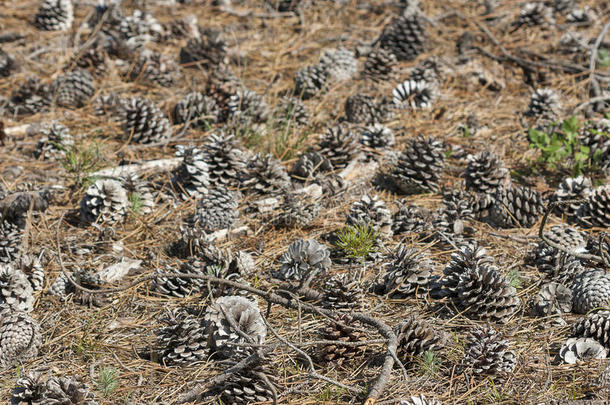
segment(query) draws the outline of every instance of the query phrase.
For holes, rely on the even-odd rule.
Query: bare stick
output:
[[[91,173],[91,176],[102,177],[118,177],[133,174],[139,174],[145,172],[157,172],[170,171],[178,167],[183,158],[178,157],[176,158],[172,158],[149,161],[142,163],[103,169],[93,173]]]
[[[605,24],[597,38],[590,55],[589,68],[590,72],[589,77],[589,81],[592,87],[594,97],[599,97],[601,94],[601,90],[598,82],[595,77],[595,71],[596,63],[598,52],[599,47],[606,33],[610,27],[610,22]],[[600,105],[596,104],[595,109],[598,110],[600,109]]]

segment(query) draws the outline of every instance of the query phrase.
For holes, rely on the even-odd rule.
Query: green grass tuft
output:
[[[119,385],[118,371],[111,367],[105,367],[99,372],[97,382],[98,389],[104,397],[111,395],[116,389]]]
[[[378,247],[376,242],[379,234],[376,232],[371,224],[355,224],[347,226],[337,233],[337,239],[336,246],[344,252],[345,256],[351,259],[363,259],[377,251]]]

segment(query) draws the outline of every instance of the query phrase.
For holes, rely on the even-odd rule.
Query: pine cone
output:
[[[378,285],[378,293],[383,294],[387,294],[394,299],[404,299],[412,296],[425,297],[428,293],[430,289],[430,282],[432,275],[432,262],[416,249],[409,248],[403,244],[399,244],[395,252],[388,256],[389,262],[385,264],[385,274],[383,277],[383,285]]]
[[[243,181],[242,185],[248,192],[261,195],[274,194],[284,191],[290,188],[291,184],[289,175],[279,161],[270,154],[264,155],[259,153],[252,158],[248,163],[247,172]]]
[[[345,102],[344,111],[345,109],[345,119],[347,122],[361,124],[373,124],[385,121],[389,118],[391,114],[389,105],[385,99],[379,102],[370,96],[362,94],[356,94],[356,95],[348,97]]]
[[[287,96],[281,99],[280,101],[274,110],[273,115],[277,128],[284,130],[294,127],[303,127],[309,124],[309,114],[303,102],[299,98]]]
[[[415,205],[406,205],[407,201],[402,199],[399,203],[399,208],[393,216],[393,230],[394,234],[417,233],[423,231],[427,226],[427,221],[420,208]]]
[[[324,289],[323,306],[337,310],[341,310],[352,311],[362,307],[364,293],[358,281],[353,279],[348,273],[344,273],[344,274],[333,276],[326,281],[324,285]]]
[[[88,386],[77,377],[51,377],[46,383],[46,387],[44,393],[45,404],[63,404],[70,405],[74,404],[91,405],[97,405],[98,403],[94,399],[94,394],[90,392]]]
[[[34,156],[38,158],[42,157],[44,160],[51,159],[59,160],[65,156],[66,152],[70,151],[74,146],[74,140],[70,133],[69,128],[54,121],[52,124],[44,126],[39,132],[44,136],[38,142]]]
[[[539,271],[548,275],[553,276],[558,266],[562,266],[566,259],[572,260],[556,249],[548,245],[544,241],[540,241],[531,256],[533,264],[536,265]],[[567,249],[579,253],[584,253],[586,250],[586,243],[584,235],[576,229],[564,226],[552,226],[544,235],[552,241],[561,245]]]
[[[276,226],[289,228],[298,227],[306,227],[317,217],[320,210],[320,205],[314,201],[308,201],[302,198],[301,196],[290,193],[284,193],[282,201],[278,209],[279,213],[270,221]]]
[[[340,125],[336,125],[327,128],[324,134],[318,143],[318,149],[319,153],[329,160],[334,169],[345,168],[349,163],[358,153],[360,149],[360,145],[355,134],[345,126]]]
[[[131,209],[140,215],[146,215],[151,213],[155,204],[155,200],[149,183],[141,180],[136,174],[129,174],[120,178],[122,184],[128,195],[128,199],[131,203]]]
[[[65,67],[66,70],[70,70],[75,67],[86,70],[94,76],[98,78],[105,76],[107,74],[109,66],[108,67],[107,55],[103,46],[96,41],[94,45],[89,47],[78,53],[73,55]]]
[[[237,209],[239,200],[236,194],[230,191],[223,186],[219,186],[209,191],[198,200],[196,213],[187,220],[188,225],[205,232],[213,232],[219,230],[233,227],[237,222],[239,214]]]
[[[239,353],[245,351],[244,347],[230,345],[229,343],[251,343],[260,344],[264,343],[267,331],[266,326],[263,320],[256,302],[252,301],[240,296],[224,296],[217,299],[214,304],[209,307],[206,312],[204,323],[206,327],[206,331],[209,335],[210,349],[224,357],[229,357],[235,353]],[[232,319],[234,324],[245,334],[250,337],[249,342],[235,330],[227,319]]]
[[[593,163],[603,169],[607,169],[610,168],[610,120],[606,119],[598,120],[600,121],[587,123],[581,130],[579,136],[579,141],[581,145],[589,148],[589,156]]]
[[[577,24],[581,27],[591,26],[598,18],[598,14],[591,8],[586,6],[582,9],[572,9],[566,17],[566,22],[572,24]]]
[[[415,81],[422,81],[433,84],[440,82],[443,77],[443,65],[440,59],[433,57],[425,59],[418,64],[415,68],[411,69],[409,75],[409,79]]]
[[[554,23],[553,12],[552,8],[548,7],[542,2],[529,2],[522,6],[518,20],[514,23],[518,29],[521,25],[532,26],[545,26]]]
[[[603,269],[591,269],[579,274],[575,279],[572,287],[573,293],[573,312],[581,314],[585,314],[595,309],[602,308],[608,308],[610,304],[610,278]]]
[[[117,93],[109,93],[111,94],[101,95],[95,98],[92,103],[95,115],[102,116],[102,115],[117,116],[123,105],[129,103],[129,100],[123,98]]]
[[[465,173],[465,179],[466,189],[478,193],[485,193],[494,194],[497,190],[508,182],[508,169],[505,168],[503,163],[496,154],[488,151],[484,151],[476,154],[468,156],[468,164]]]
[[[177,104],[173,111],[173,124],[180,124],[190,122],[192,127],[200,129],[206,129],[213,124],[219,122],[221,113],[220,109],[215,100],[210,97],[198,92],[193,92],[186,95],[186,97]]]
[[[184,158],[172,177],[172,182],[175,186],[180,191],[182,198],[186,199],[191,198],[198,198],[203,195],[207,194],[210,184],[209,166],[206,162],[207,156],[199,149],[190,147],[178,146],[176,155]]]
[[[13,311],[26,312],[32,312],[34,300],[32,286],[24,273],[10,264],[0,264],[0,304],[4,308],[8,308]]]
[[[72,0],[44,0],[40,6],[34,18],[34,24],[39,30],[54,31],[66,31],[71,29],[74,18]]]
[[[582,318],[572,326],[572,335],[575,337],[590,337],[596,340],[604,346],[605,348],[610,349],[610,311],[604,310],[588,314],[586,317]]]
[[[238,185],[244,173],[247,163],[245,154],[237,146],[237,142],[234,134],[226,134],[222,131],[210,135],[203,146],[202,151],[209,170],[210,181],[214,184],[227,186]]]
[[[327,67],[321,64],[317,64],[315,65],[309,65],[297,72],[294,81],[294,96],[298,97],[304,100],[311,98],[324,89],[325,89],[329,73]]]
[[[84,106],[94,94],[95,90],[95,84],[93,78],[89,72],[85,70],[79,69],[68,72],[60,76],[51,83],[50,91],[54,94],[54,98],[57,105],[68,108],[80,108]]]
[[[0,77],[9,77],[13,71],[17,70],[18,65],[14,58],[10,55],[5,52],[0,48]]]
[[[365,335],[359,330],[361,323],[355,320],[348,314],[340,314],[336,316],[334,321],[329,322],[325,328],[321,332],[322,339],[343,342],[359,342],[367,340]],[[327,365],[334,364],[340,366],[345,362],[365,352],[365,346],[348,346],[327,344],[319,348],[319,353],[320,361]]]
[[[415,138],[411,138],[407,140],[407,144],[404,151],[399,154],[398,160],[390,173],[390,177],[394,180],[400,191],[406,194],[415,194],[427,192],[434,192],[438,190],[438,184],[443,166],[445,157],[444,152],[445,147],[440,139],[433,137],[426,138],[420,135]]]
[[[423,355],[427,351],[436,351],[442,344],[442,336],[424,321],[419,319],[414,316],[411,316],[401,322],[393,329],[398,338],[397,356],[405,363],[411,363],[414,357]]]
[[[333,166],[329,159],[322,154],[314,151],[313,151],[302,154],[292,167],[292,175],[301,180],[310,180],[317,176],[318,173],[325,173],[333,170]]]
[[[575,4],[574,0],[554,0],[553,4],[553,8],[555,12],[564,12],[573,8]]]
[[[603,347],[600,343],[593,339],[589,338],[569,338],[559,351],[559,356],[565,363],[572,364],[576,364],[596,359],[605,359],[608,353],[607,349]]]
[[[25,274],[32,288],[32,291],[35,292],[42,290],[44,284],[45,276],[45,272],[40,261],[37,257],[30,255],[22,255],[20,259],[18,268]]]
[[[266,101],[263,97],[256,93],[246,89],[239,90],[229,98],[227,106],[229,110],[229,119],[235,122],[245,124],[260,123],[265,121],[269,114],[269,107]]]
[[[472,203],[461,189],[444,190],[442,205],[437,211],[431,228],[436,237],[442,242],[447,242],[447,236],[455,242],[462,241],[474,234],[474,229],[466,224],[474,218],[470,207]]]
[[[441,402],[435,399],[428,399],[422,394],[420,394],[416,396],[411,396],[409,400],[402,400],[399,405],[442,405]]]
[[[63,300],[67,299],[68,294],[72,293],[74,291],[74,287],[62,271],[56,278],[49,288],[48,293],[58,298],[63,301]]]
[[[265,403],[273,401],[274,395],[272,388],[267,384],[272,384],[275,390],[275,376],[265,366],[266,364],[255,364],[246,369],[232,374],[222,385],[217,388],[220,392],[219,401],[224,404],[245,405],[255,403]],[[261,359],[261,363],[265,361]]]
[[[121,105],[119,112],[119,117],[124,134],[124,138],[132,142],[144,144],[160,142],[168,138],[171,134],[170,122],[165,116],[163,112],[153,103],[147,100],[138,98],[132,98]]]
[[[592,191],[585,201],[578,210],[578,220],[583,227],[595,227],[606,228],[610,227],[610,185],[604,185],[606,186],[601,186]]]
[[[360,142],[367,147],[376,150],[381,150],[392,149],[395,145],[395,139],[394,134],[392,130],[380,124],[375,124],[367,127],[362,133]]]
[[[396,57],[398,61],[409,61],[415,59],[418,55],[426,50],[426,32],[423,19],[415,13],[408,13],[410,14],[400,16],[385,27],[379,39],[380,47],[393,53]]]
[[[9,108],[10,114],[21,115],[29,115],[48,111],[49,107],[51,104],[51,96],[49,86],[41,83],[37,77],[30,77],[24,82],[20,83],[18,87],[13,91],[11,92]]]
[[[0,218],[0,263],[10,263],[16,260],[19,256],[21,247],[22,233],[18,226],[11,222]]]
[[[165,365],[183,365],[206,360],[209,353],[207,349],[207,335],[205,329],[200,320],[184,311],[172,311],[162,320],[168,325],[157,330],[157,345],[159,349],[159,361]]]
[[[385,203],[383,200],[379,200],[377,194],[372,197],[366,194],[362,196],[360,200],[353,203],[347,216],[346,221],[346,225],[361,225],[372,226],[374,231],[386,237],[392,237],[392,216]]]
[[[87,223],[104,223],[108,225],[112,225],[122,222],[125,218],[127,214],[127,210],[130,204],[126,192],[121,183],[115,180],[105,179],[99,179],[87,189],[80,204],[80,209],[81,219]]]
[[[44,393],[46,388],[40,372],[33,371],[29,371],[26,375],[18,379],[16,386],[13,391],[11,399],[11,404],[41,404],[44,399]]]
[[[220,120],[222,122],[226,121],[230,113],[228,105],[230,99],[236,92],[244,89],[243,83],[241,81],[228,67],[222,66],[211,71],[208,77],[204,94],[211,97],[215,100],[221,111]]]
[[[515,185],[509,185],[506,187],[502,188],[497,191],[494,197],[494,203],[490,210],[490,219],[495,225],[503,228],[520,227],[530,228],[541,218],[545,210],[545,201],[539,192],[527,187],[522,187]]]
[[[381,82],[389,80],[397,63],[397,58],[391,51],[382,48],[380,49],[374,50],[368,55],[364,65],[363,74],[368,77],[376,81],[380,81]]]
[[[219,66],[228,64],[227,51],[227,45],[225,41],[220,38],[220,33],[209,30],[200,37],[188,39],[187,45],[180,49],[179,62],[186,67],[197,68],[202,68],[206,70],[210,70],[218,68]]]
[[[465,355],[463,361],[464,368],[471,369],[473,373],[500,376],[510,373],[514,370],[516,363],[516,356],[514,352],[508,349],[510,343],[506,340],[502,339],[502,335],[489,326],[482,328],[478,327],[471,331],[466,344]]]
[[[285,253],[279,259],[282,264],[281,268],[277,271],[273,273],[274,277],[284,280],[306,280],[320,273],[326,272],[331,264],[329,249],[325,245],[319,244],[316,240],[310,239],[306,240],[298,239],[290,245]]]
[[[150,83],[165,87],[172,87],[177,83],[181,76],[179,68],[173,60],[157,52],[141,52],[130,68],[128,75],[129,80],[136,82]]]
[[[533,300],[531,309],[534,316],[547,317],[571,312],[572,308],[572,299],[573,295],[571,290],[562,284],[554,282],[550,282],[543,285]]]
[[[592,191],[592,184],[590,180],[581,175],[575,178],[565,178],[559,185],[555,195],[556,200],[559,201],[573,200],[586,199]],[[565,213],[570,221],[575,221],[577,218],[577,213],[581,203],[571,203],[568,205],[561,205],[557,207],[559,211]]]
[[[358,70],[356,57],[353,52],[343,47],[326,49],[320,59],[320,65],[324,66],[328,73],[328,80],[337,82],[347,80],[356,74]]]
[[[400,109],[417,109],[430,107],[434,101],[438,98],[438,90],[435,83],[423,81],[424,80],[419,81],[408,79],[397,86],[392,93],[393,98],[392,101],[395,106]]]
[[[531,96],[529,106],[526,115],[534,117],[540,117],[551,121],[557,118],[561,113],[561,104],[558,93],[549,88],[537,89]]]
[[[40,328],[38,322],[25,312],[13,311],[9,309],[4,309],[0,314],[0,368],[8,368],[37,356],[41,343]]]

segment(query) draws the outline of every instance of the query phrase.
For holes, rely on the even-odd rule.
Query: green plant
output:
[[[609,67],[610,65],[610,52],[608,49],[602,48],[603,49],[599,49],[597,56],[597,64],[601,67]]]
[[[520,289],[522,285],[522,279],[520,274],[518,270],[517,269],[513,269],[508,273],[508,278],[510,285],[516,289]]]
[[[138,214],[140,213],[143,206],[143,201],[141,196],[137,193],[133,192],[134,193],[129,193],[128,197],[130,204],[130,208],[133,213]]]
[[[101,152],[98,144],[96,142],[88,147],[74,146],[67,151],[61,163],[65,170],[73,177],[74,181],[78,186],[82,186],[89,177],[91,172],[95,171],[99,167],[102,160]]]
[[[107,396],[111,394],[115,391],[119,384],[118,371],[111,367],[105,367],[98,373],[97,383],[98,389],[102,394],[103,396]]]
[[[336,246],[343,251],[346,257],[352,259],[363,259],[374,252],[378,249],[377,244],[378,233],[376,232],[371,224],[359,224],[349,225],[347,226],[337,233],[337,239]]]
[[[599,156],[595,156],[590,157],[590,148],[579,143],[579,130],[581,125],[579,121],[576,117],[572,117],[561,122],[561,124],[553,123],[544,130],[529,128],[528,135],[530,143],[530,148],[538,149],[541,153],[539,162],[544,163],[546,167],[552,169],[565,164],[571,165],[571,170],[573,175],[579,175],[584,172],[594,170],[596,161]]]
[[[423,362],[422,366],[426,374],[433,374],[437,373],[439,366],[440,361],[437,354],[432,351],[426,351],[423,355]]]

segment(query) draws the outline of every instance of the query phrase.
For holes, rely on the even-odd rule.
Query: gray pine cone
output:
[[[269,114],[269,107],[264,97],[252,91],[246,89],[238,90],[238,91],[229,98],[228,102],[229,116],[228,118],[234,122],[248,124],[265,122]]]
[[[398,205],[398,209],[393,216],[393,230],[394,234],[415,233],[421,232],[427,228],[427,223],[426,218],[420,207],[412,204],[410,205],[405,205],[409,202],[405,200],[401,200]]]
[[[206,70],[211,70],[217,68],[222,65],[227,65],[228,61],[227,54],[227,43],[220,37],[220,33],[212,30],[207,30],[202,36],[189,39],[186,45],[180,50],[179,59],[180,63],[186,67],[195,68],[202,68]]]
[[[586,317],[582,318],[572,326],[572,333],[574,337],[590,337],[602,344],[605,348],[610,349],[610,311],[603,310],[588,314]]]
[[[438,97],[438,91],[436,83],[419,80],[407,79],[396,87],[394,89],[392,93],[392,101],[395,107],[401,109],[418,109],[430,107]]]
[[[33,289],[27,277],[21,270],[17,269],[11,264],[0,264],[0,305],[4,308],[8,308],[13,311],[26,312],[32,312],[34,300],[33,293]]]
[[[218,399],[224,404],[245,405],[256,403],[263,403],[272,402],[274,397],[273,391],[268,386],[266,381],[260,376],[264,374],[268,381],[272,381],[274,377],[258,372],[249,370],[245,370],[237,373],[233,373],[223,385],[223,389]]]
[[[392,229],[392,215],[384,201],[379,199],[377,195],[371,196],[364,194],[361,199],[353,203],[347,216],[346,221],[346,225],[359,225],[372,226],[375,232],[379,233],[385,237],[391,237],[393,232]]]
[[[81,219],[87,223],[104,223],[108,225],[113,225],[122,222],[125,218],[130,205],[126,191],[119,181],[108,179],[99,179],[87,189],[80,204],[80,211]]]
[[[13,57],[5,52],[0,48],[0,77],[9,77],[13,71],[17,70],[19,66]]]
[[[237,146],[237,141],[234,134],[226,134],[222,131],[210,135],[203,146],[202,151],[209,170],[210,181],[214,184],[228,186],[237,186],[243,177],[247,162],[247,156]]]
[[[177,103],[173,111],[173,124],[182,124],[187,122],[191,122],[191,126],[197,128],[206,129],[213,124],[219,122],[221,113],[220,109],[214,98],[210,97],[198,92],[193,92],[186,95],[184,99]]]
[[[555,270],[559,267],[563,266],[567,264],[566,260],[574,260],[565,256],[565,254],[548,245],[544,241],[540,241],[532,254],[533,264],[537,267],[540,272],[545,273],[551,277],[555,275]],[[544,235],[553,242],[558,243],[568,249],[577,253],[584,253],[586,250],[586,244],[585,235],[576,229],[565,226],[552,226]]]
[[[354,311],[362,307],[364,295],[364,292],[358,281],[353,279],[347,272],[343,274],[333,276],[326,281],[324,285],[324,294],[322,302],[324,306],[337,310]]]
[[[159,108],[153,102],[143,99],[134,97],[121,104],[119,111],[119,118],[124,133],[123,138],[132,142],[144,144],[160,142],[168,138],[171,134],[170,121]]]
[[[531,311],[534,316],[545,317],[556,315],[560,315],[571,312],[572,308],[572,299],[573,295],[571,290],[562,284],[554,282],[550,282],[543,285],[532,301]]]
[[[595,227],[606,228],[610,227],[610,183],[609,185],[601,186],[593,190],[579,209],[577,215],[581,226],[586,227]]]
[[[506,187],[502,188],[497,191],[494,197],[494,203],[490,210],[490,220],[497,226],[503,228],[519,227],[530,228],[541,218],[545,210],[545,201],[539,192],[530,188],[513,185],[509,185]]]
[[[232,227],[236,224],[239,216],[238,207],[238,196],[221,185],[209,191],[198,200],[196,213],[191,217],[187,221],[188,226],[196,228],[207,233]]]
[[[478,193],[482,193],[495,194],[495,192],[509,181],[508,172],[503,163],[496,154],[488,151],[484,151],[476,154],[468,156],[468,164],[465,173],[465,180],[466,190]]]
[[[414,357],[423,355],[427,351],[434,351],[441,347],[443,339],[442,335],[431,327],[428,323],[412,315],[398,324],[394,329],[394,331],[398,338],[397,356],[404,362],[408,363],[412,362]]]
[[[73,292],[74,288],[70,281],[68,279],[62,271],[56,278],[49,288],[48,293],[60,299],[61,300],[65,300],[70,293]]]
[[[607,349],[594,339],[590,338],[569,338],[560,349],[559,356],[566,364],[576,364],[597,359],[605,359],[608,353]]]
[[[183,158],[181,163],[174,173],[172,180],[175,188],[179,190],[183,199],[197,198],[208,193],[210,182],[209,167],[206,161],[207,157],[201,149],[190,147],[186,147],[178,145],[176,155]]]
[[[407,194],[416,194],[428,192],[435,192],[439,188],[438,184],[444,164],[445,156],[444,152],[445,148],[441,140],[434,137],[427,138],[422,135],[418,135],[417,137],[408,139],[404,151],[400,153],[397,161],[389,174],[401,192]]]
[[[404,299],[414,295],[418,297],[425,297],[429,291],[433,268],[432,262],[419,251],[413,248],[409,248],[404,244],[399,244],[396,249],[388,258],[389,262],[385,264],[385,273],[383,279],[383,284],[378,286],[377,292],[381,294],[388,294],[390,298],[397,299]]]
[[[0,263],[10,263],[15,261],[19,257],[22,240],[22,232],[16,224],[0,218]]]
[[[379,81],[381,82],[389,80],[397,63],[397,57],[389,50],[381,48],[369,53],[364,64],[363,74],[375,81]]]
[[[610,278],[603,269],[592,269],[581,273],[574,279],[573,288],[573,312],[581,314],[585,314],[595,309],[603,308],[608,309],[610,306]]]
[[[307,279],[326,272],[331,264],[329,249],[324,245],[319,243],[315,240],[311,239],[306,240],[298,239],[290,245],[285,253],[279,259],[282,264],[279,270],[273,273],[274,277],[284,280],[295,280],[299,281]]]
[[[310,65],[298,71],[294,80],[294,96],[295,96],[304,100],[311,98],[326,88],[329,73],[327,67],[321,64],[317,64],[313,65]]]
[[[44,393],[46,388],[45,383],[42,378],[42,373],[35,371],[29,371],[26,375],[18,379],[16,386],[13,391],[11,399],[11,404],[30,404],[32,405],[41,404],[44,399]]]
[[[373,124],[381,121],[380,112],[376,101],[373,97],[363,94],[355,94],[357,95],[350,96],[346,99],[344,107],[346,121],[351,123],[362,124]]]
[[[328,80],[337,82],[347,80],[356,74],[358,70],[357,60],[353,52],[343,47],[326,49],[320,58],[320,64],[325,67],[328,73]]]
[[[350,130],[347,126],[341,125],[335,125],[327,128],[317,145],[319,153],[329,160],[334,169],[338,169],[345,168],[349,163],[357,155],[360,150],[360,144],[355,133]]]
[[[184,365],[206,360],[208,356],[209,352],[207,348],[207,336],[205,328],[200,320],[184,311],[170,311],[163,320],[167,325],[157,330],[157,341],[159,360],[163,365]]]
[[[273,114],[276,127],[283,130],[294,127],[303,127],[308,125],[309,121],[309,114],[301,99],[289,96],[281,99],[277,106],[275,108]]]
[[[577,24],[581,27],[590,26],[597,20],[598,20],[598,16],[594,9],[586,6],[581,9],[573,9],[567,14],[566,18],[566,22],[572,24]]]
[[[71,29],[74,18],[72,0],[44,0],[38,10],[34,17],[34,24],[39,30],[54,31],[66,31]]]
[[[77,377],[51,377],[46,383],[44,395],[44,404],[53,405],[96,405],[99,403],[94,400],[94,394],[90,391],[88,386]]]
[[[559,201],[586,199],[592,191],[592,184],[589,178],[583,177],[582,175],[574,178],[565,178],[559,185],[555,195],[556,200]],[[561,205],[556,208],[563,213],[568,217],[568,220],[573,221],[577,220],[577,213],[581,203],[571,203],[567,205]]]
[[[0,314],[0,368],[8,368],[14,365],[37,356],[41,343],[41,337],[39,323],[28,314],[24,312],[15,311],[8,309],[4,309]]]
[[[93,45],[88,47],[83,51],[73,55],[72,56],[64,69],[70,69],[73,67],[77,67],[81,69],[89,71],[94,77],[99,78],[103,77],[108,73],[109,65],[106,52],[103,46],[97,40]]]
[[[37,159],[41,157],[45,160],[50,159],[58,160],[64,157],[66,153],[72,149],[74,145],[74,140],[70,133],[69,128],[54,121],[52,124],[44,126],[39,132],[44,136],[38,141],[34,155]]]
[[[36,113],[48,111],[52,98],[49,86],[40,82],[40,79],[36,77],[31,77],[18,85],[16,89],[11,92],[9,107],[9,112],[18,116],[36,114]]]
[[[395,137],[393,132],[391,129],[380,124],[375,124],[365,128],[361,135],[360,142],[367,147],[376,150],[383,150],[392,149],[395,145]]]
[[[303,181],[312,179],[320,173],[325,173],[333,170],[333,166],[329,159],[320,153],[313,151],[302,154],[292,167],[292,175]]]
[[[549,120],[555,120],[561,113],[561,104],[559,96],[555,91],[549,88],[542,88],[536,90],[531,96],[528,108],[526,115],[534,117],[540,117]]]
[[[362,324],[358,321],[354,320],[352,316],[348,314],[339,314],[322,329],[321,334],[322,339],[335,341],[356,343],[366,340],[366,336],[360,330]],[[366,346],[349,346],[329,344],[325,344],[319,348],[319,356],[321,361],[328,365],[335,364],[339,366],[353,358],[364,353]]]
[[[263,320],[256,302],[248,300],[247,298],[239,296],[224,296],[217,299],[214,304],[208,307],[204,320],[206,331],[209,335],[210,349],[224,357],[230,357],[234,354],[238,354],[246,350],[244,347],[236,346],[231,346],[230,343],[251,343],[260,344],[264,343],[267,331],[266,326]],[[250,341],[247,340],[234,330],[227,319],[232,319],[242,332],[248,336]]]
[[[45,276],[45,272],[40,261],[38,257],[27,254],[21,256],[19,262],[19,268],[26,276],[32,288],[32,291],[35,292],[42,290],[44,284]]]
[[[86,70],[78,69],[64,74],[60,76],[52,82],[50,88],[57,105],[68,108],[79,108],[84,106],[91,98],[95,91],[95,83],[90,73]]]
[[[303,198],[299,195],[295,195],[292,193],[288,192],[284,193],[282,201],[279,207],[277,215],[272,219],[272,223],[276,226],[289,228],[298,227],[306,227],[317,217],[321,207],[316,201],[310,201]]]
[[[393,53],[396,57],[398,61],[409,61],[415,59],[418,55],[426,50],[426,32],[423,20],[417,13],[409,13],[399,17],[385,27],[379,39],[380,47]]]
[[[402,400],[399,405],[442,405],[441,402],[433,398],[428,399],[422,394],[418,394],[420,395],[410,397],[409,400]]]
[[[545,26],[554,23],[553,13],[553,9],[549,7],[543,2],[537,2],[529,2],[524,4],[521,9],[518,19],[514,24],[517,28],[523,26]]]
[[[473,373],[498,376],[502,376],[513,371],[516,364],[516,355],[512,350],[508,350],[509,346],[509,342],[502,338],[501,334],[489,326],[481,328],[479,326],[472,330],[467,340],[463,362],[464,369],[470,369]]]
[[[140,53],[133,63],[129,66],[128,79],[135,82],[155,84],[164,87],[172,87],[178,82],[181,76],[179,68],[175,63],[173,59],[169,58],[162,54],[152,51],[145,51]]]
[[[603,169],[607,169],[610,168],[610,120],[606,119],[602,119],[598,121],[586,123],[580,132],[579,137],[580,144],[589,148],[589,157],[595,165]]]
[[[92,103],[95,114],[99,116],[106,115],[113,116],[118,116],[124,104],[128,104],[130,100],[122,98],[118,93],[111,93],[109,94],[101,95],[95,98]]]
[[[248,192],[260,195],[276,194],[288,190],[291,185],[290,178],[285,168],[281,165],[280,161],[275,158],[270,154],[264,155],[259,153],[249,160],[246,172],[245,177],[241,184],[244,189]]]
[[[122,184],[128,195],[128,199],[131,203],[131,210],[140,215],[146,215],[151,213],[155,204],[155,199],[149,183],[142,180],[135,174],[128,174],[120,178]]]
[[[474,229],[467,224],[474,218],[471,208],[471,202],[468,196],[460,189],[451,190],[443,190],[443,199],[441,207],[437,211],[435,217],[432,221],[431,227],[434,237],[443,243],[448,243],[447,238],[449,238],[454,242],[460,242],[472,236]]]

